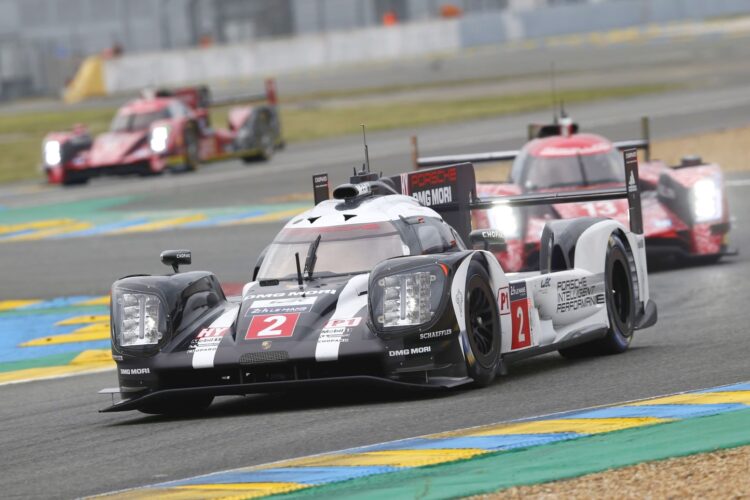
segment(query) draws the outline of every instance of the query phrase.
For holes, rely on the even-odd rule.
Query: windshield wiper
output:
[[[315,240],[310,244],[307,255],[305,263],[304,271],[307,276],[307,280],[312,280],[312,276],[317,259],[317,251],[322,235],[319,234]]]

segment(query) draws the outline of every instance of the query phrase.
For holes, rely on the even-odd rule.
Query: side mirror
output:
[[[165,250],[160,255],[161,262],[166,265],[171,265],[175,273],[179,273],[179,265],[189,265],[192,261],[191,250]]]
[[[506,241],[503,234],[499,231],[495,229],[479,229],[471,231],[469,236],[470,242],[473,248],[487,250],[493,252],[501,252],[507,249]]]

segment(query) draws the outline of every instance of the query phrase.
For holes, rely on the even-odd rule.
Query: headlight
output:
[[[721,193],[719,187],[713,179],[701,179],[694,184],[692,188],[692,203],[695,222],[704,222],[721,218],[722,212],[722,206]]]
[[[168,147],[169,129],[167,126],[159,126],[154,128],[151,132],[150,139],[150,147],[153,152],[158,153],[162,153],[166,151]]]
[[[162,339],[165,328],[161,312],[161,304],[158,297],[150,294],[129,292],[120,292],[116,299],[117,316],[116,321],[117,330],[116,331],[118,344],[122,347],[156,345]]]
[[[46,165],[50,166],[54,166],[58,165],[61,161],[61,146],[59,141],[54,140],[50,140],[45,143],[43,149],[44,161]]]
[[[422,325],[431,321],[437,312],[442,298],[445,279],[443,270],[435,265],[425,269],[379,277],[374,284],[372,302],[374,320],[382,329],[392,329],[401,327]]]
[[[514,207],[500,205],[489,209],[487,214],[491,229],[496,229],[500,231],[506,239],[515,239],[520,237],[520,232],[521,228],[519,212]]]

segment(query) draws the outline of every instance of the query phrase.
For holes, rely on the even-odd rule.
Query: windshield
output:
[[[394,225],[389,222],[315,228],[286,228],[281,231],[268,249],[258,273],[258,280],[291,279],[297,277],[295,253],[299,253],[301,267],[303,267],[311,244],[319,235],[321,239],[316,254],[317,258],[313,276],[327,276],[345,274],[353,274],[371,271],[380,262],[389,258],[410,254],[409,250]]]
[[[163,119],[170,118],[169,109],[165,108],[160,110],[146,113],[137,113],[119,112],[112,121],[110,128],[111,132],[128,132],[142,130],[149,128],[151,124],[155,121]]]
[[[525,162],[523,166],[520,182],[526,190],[532,190],[572,186],[586,186],[609,183],[624,183],[624,170],[621,158],[617,151],[613,150],[605,153],[590,155],[581,155],[558,157],[543,157],[528,155],[518,159]]]

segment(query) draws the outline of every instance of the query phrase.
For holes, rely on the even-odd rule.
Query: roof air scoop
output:
[[[361,197],[372,195],[372,190],[369,183],[349,184],[343,184],[335,188],[333,192],[333,196],[335,199],[346,200],[350,200]]]

